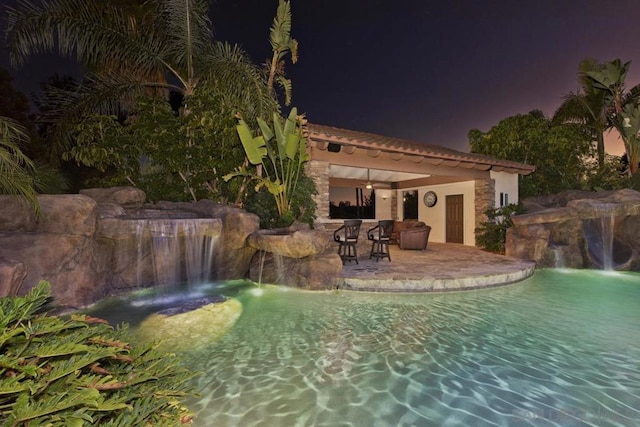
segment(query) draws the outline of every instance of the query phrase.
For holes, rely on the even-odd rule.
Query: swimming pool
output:
[[[481,426],[488,425],[523,426],[640,426],[640,275],[635,273],[609,273],[581,270],[538,270],[532,278],[507,287],[443,294],[378,294],[337,291],[317,293],[264,286],[259,293],[246,285],[222,288],[242,302],[242,314],[229,332],[219,339],[183,353],[185,364],[204,373],[196,378],[200,398],[189,403],[198,416],[195,426],[308,426],[410,426]]]

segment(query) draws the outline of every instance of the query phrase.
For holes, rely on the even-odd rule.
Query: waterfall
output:
[[[136,244],[138,252],[137,277],[140,285],[145,284],[140,282],[144,276],[145,265],[151,264],[155,286],[170,286],[182,283],[192,285],[209,282],[212,278],[212,268],[217,238],[207,231],[207,222],[200,219],[145,219],[140,221],[136,231]],[[146,252],[151,259],[146,263],[142,261]]]
[[[555,245],[549,247],[549,248],[553,254],[554,260],[554,268],[559,269],[565,268],[566,265],[565,260],[564,254],[561,246]]]
[[[183,220],[182,224],[185,260],[186,272],[186,278],[189,285],[204,283],[210,280],[212,275],[212,265],[216,241],[214,237],[201,232],[201,221],[197,220]]]
[[[609,271],[613,270],[613,248],[615,216],[610,212],[608,215],[604,215],[600,218],[601,224],[602,253],[602,268]]]
[[[606,270],[614,270],[614,263],[613,259],[614,245],[615,207],[617,205],[610,203],[601,203],[593,205],[595,214],[594,218],[585,221],[583,229],[587,247],[591,261],[600,268]]]
[[[178,238],[178,223],[173,220],[163,220],[147,220],[147,225],[150,231],[151,237],[152,257],[155,285],[172,285],[180,282],[180,272],[181,254]]]

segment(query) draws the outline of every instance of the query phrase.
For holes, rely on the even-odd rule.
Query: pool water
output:
[[[253,288],[245,285],[212,288],[215,292],[232,293],[243,305],[242,315],[230,331],[218,340],[190,351],[185,339],[184,364],[204,373],[196,378],[200,397],[188,403],[198,415],[194,426],[630,426],[640,425],[640,274],[630,273],[608,273],[580,270],[539,270],[528,280],[506,287],[446,294],[379,294],[338,291],[317,293],[274,287]]]

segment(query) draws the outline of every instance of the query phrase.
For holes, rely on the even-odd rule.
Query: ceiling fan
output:
[[[370,169],[367,168],[367,180],[365,184],[364,182],[364,187],[368,190],[379,187],[386,188],[390,187],[390,185],[386,183],[378,182],[372,182],[370,178]]]

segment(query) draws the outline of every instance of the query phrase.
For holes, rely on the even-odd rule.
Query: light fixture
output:
[[[373,186],[370,180],[370,171],[367,167],[367,182],[365,186],[365,187],[367,190],[371,190],[373,187]]]

